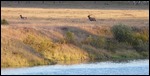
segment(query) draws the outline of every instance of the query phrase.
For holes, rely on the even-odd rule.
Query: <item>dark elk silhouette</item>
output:
[[[88,15],[89,20],[91,21],[95,21],[97,20],[93,17],[90,16],[92,15]]]
[[[20,17],[22,19],[27,19],[27,17],[23,17],[21,14]]]

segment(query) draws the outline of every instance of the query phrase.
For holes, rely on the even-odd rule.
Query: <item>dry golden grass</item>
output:
[[[129,25],[136,25],[140,26],[147,25],[148,21],[148,18],[149,14],[148,10],[107,10],[99,9],[101,10],[79,9],[50,9],[32,8],[6,8],[2,7],[1,10],[1,16],[7,20],[8,20],[11,25],[26,26],[30,26],[34,25],[39,26],[74,26],[86,26],[91,25],[91,26],[95,25],[99,26],[103,25],[107,26],[105,25],[111,26],[117,23],[125,23]],[[93,14],[97,20],[96,22],[91,22],[87,19],[87,15],[89,14]],[[25,16],[29,18],[26,20],[21,20],[19,16],[21,13],[24,17]]]
[[[43,64],[44,61],[42,55],[41,57],[38,53],[34,52],[34,50],[26,45],[24,44],[20,41],[16,39],[14,39],[10,37],[6,36],[7,37],[2,37],[1,41],[2,39],[1,46],[2,44],[1,50],[1,54],[2,52],[1,57],[2,58],[1,61],[2,61],[1,64],[2,67],[11,67],[9,66],[14,67],[28,66],[32,66],[34,64],[36,65],[37,63],[42,64]]]

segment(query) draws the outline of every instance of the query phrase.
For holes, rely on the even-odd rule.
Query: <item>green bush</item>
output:
[[[143,51],[139,53],[144,57],[142,58],[148,58],[149,60],[149,51]]]
[[[133,32],[135,32],[137,34],[144,35],[147,40],[149,36],[149,26],[136,27],[134,25],[132,28]]]
[[[65,38],[67,43],[75,43],[75,38],[74,33],[73,33],[69,31],[66,33],[66,37]]]
[[[66,42],[67,41],[63,38],[62,38],[58,40],[58,43],[61,44],[65,44]]]
[[[107,40],[105,48],[106,49],[110,51],[115,52],[116,49],[118,49],[118,42],[114,40]]]
[[[135,39],[140,39],[144,42],[148,42],[149,38],[149,35],[144,33],[140,33],[136,32],[137,33],[133,33],[132,35],[134,38]]]
[[[149,37],[144,34],[137,33],[133,33],[131,37],[132,39],[131,43],[134,49],[138,51],[139,52],[144,51],[148,51],[149,49]]]
[[[2,21],[1,19],[1,24],[6,25],[8,25],[9,24],[7,20],[3,19]]]
[[[117,25],[115,25],[112,27],[112,31],[113,35],[117,41],[118,40],[120,42],[130,42],[131,40],[132,29],[129,27],[125,25],[121,24]]]
[[[84,44],[90,45],[97,48],[104,48],[106,44],[106,38],[102,37],[93,38],[90,34],[86,39],[81,42]]]
[[[93,38],[90,34],[86,39],[81,42],[84,44],[88,44],[89,46],[92,42]]]
[[[112,31],[114,36],[116,39],[117,40],[120,42],[124,42],[129,44],[132,45],[135,50],[139,52],[144,51],[148,51],[149,49],[149,42],[148,44],[149,38],[148,29],[144,28],[140,28],[142,29],[138,28],[138,29],[134,27],[135,28],[130,29],[132,28],[125,25],[119,24],[121,25],[116,25],[112,27]]]
[[[145,43],[141,40],[135,40],[134,43],[133,47],[136,51],[140,52],[145,51],[149,51],[149,43]]]
[[[103,37],[97,37],[99,38],[92,39],[91,45],[97,48],[104,48],[106,44],[106,39]]]

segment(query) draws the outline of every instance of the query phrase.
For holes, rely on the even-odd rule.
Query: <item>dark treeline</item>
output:
[[[113,2],[114,3],[115,2],[119,3],[117,2],[121,3],[119,2],[123,3],[127,3],[129,1],[0,1],[3,3],[4,2],[5,3],[9,2],[10,3],[19,3],[17,4],[25,3],[35,3],[36,5],[36,3],[49,4],[49,3],[56,4],[69,3],[69,4],[80,3],[84,4],[85,3],[93,4],[100,3],[107,3],[108,2],[112,3]]]

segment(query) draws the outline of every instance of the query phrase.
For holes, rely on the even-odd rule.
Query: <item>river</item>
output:
[[[124,62],[115,62],[111,61],[99,62],[81,63],[79,64],[65,65],[60,64],[54,65],[38,66],[31,67],[17,68],[1,68],[1,75],[149,75],[149,59],[144,59],[146,60],[132,60]]]

